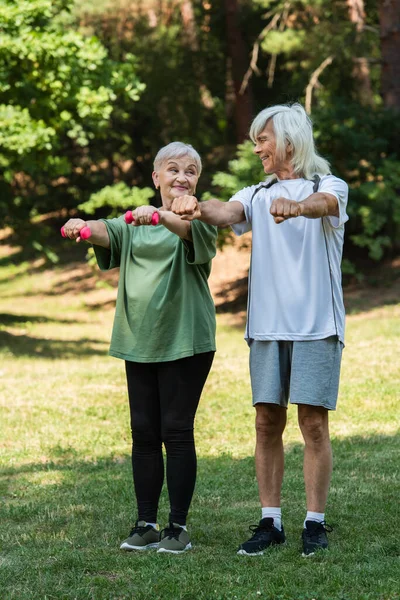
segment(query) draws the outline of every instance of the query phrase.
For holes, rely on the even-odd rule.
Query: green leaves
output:
[[[59,201],[60,208],[69,196],[65,189],[71,190],[71,199],[75,198],[77,187],[73,180],[78,179],[84,169],[96,174],[98,168],[90,170],[90,164],[108,158],[100,144],[96,144],[96,152],[91,156],[90,145],[108,135],[111,119],[125,107],[134,105],[144,88],[137,78],[135,56],[129,55],[123,64],[111,60],[106,49],[96,37],[84,37],[80,32],[64,28],[62,14],[73,6],[73,0],[34,0],[14,2],[5,0],[0,5],[0,26],[2,30],[0,41],[0,163],[3,167],[3,194],[0,203],[0,214],[5,222],[15,222],[18,213],[9,211],[16,188],[26,206],[25,215],[30,212],[36,195],[40,196],[40,185],[51,186],[53,178],[68,177],[67,187],[55,187],[52,200],[52,209],[57,208],[58,189],[62,191]],[[29,175],[29,194],[21,193],[20,186],[15,186],[15,177],[24,180],[24,173]],[[46,208],[42,198],[40,204]]]
[[[148,204],[150,199],[154,197],[155,193],[151,188],[141,188],[135,187],[129,188],[124,182],[120,182],[114,185],[105,187],[97,193],[92,194],[89,200],[79,205],[78,209],[83,211],[87,214],[91,215],[100,209],[106,207],[110,209],[107,213],[109,217],[116,217],[121,215],[121,211],[134,208],[141,205]]]

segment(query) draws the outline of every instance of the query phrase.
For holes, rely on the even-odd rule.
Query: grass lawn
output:
[[[259,558],[236,556],[237,545],[248,537],[248,527],[260,519],[253,460],[254,430],[243,328],[229,326],[225,316],[219,316],[218,349],[212,373],[207,383],[197,417],[198,480],[189,522],[195,550],[179,556],[152,553],[121,553],[119,543],[128,534],[135,515],[131,479],[129,422],[123,362],[106,355],[112,324],[114,291],[103,276],[91,275],[86,266],[73,265],[45,270],[40,262],[14,262],[9,248],[0,253],[0,548],[0,600],[96,599],[171,600],[392,600],[400,598],[400,543],[399,476],[400,304],[375,304],[375,308],[364,312],[360,306],[348,319],[339,405],[331,420],[335,465],[326,520],[334,526],[328,553],[304,560],[300,553],[300,534],[305,512],[305,499],[302,475],[302,447],[294,406],[290,409],[286,439],[286,469],[283,493],[283,516],[288,543]],[[159,517],[161,527],[166,524],[168,502],[164,492]]]

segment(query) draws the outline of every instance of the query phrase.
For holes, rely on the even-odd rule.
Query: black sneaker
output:
[[[258,526],[256,525],[250,526],[250,530],[253,534],[249,540],[240,545],[237,554],[253,556],[258,555],[263,555],[265,549],[266,549],[272,545],[281,544],[285,542],[285,536],[284,529],[279,530],[273,526],[273,518],[265,518],[260,521]]]
[[[326,534],[331,532],[333,528],[324,522],[306,521],[302,534],[303,552],[304,557],[313,555],[318,550],[328,548],[328,540]]]

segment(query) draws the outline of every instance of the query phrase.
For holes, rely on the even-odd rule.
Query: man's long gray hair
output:
[[[283,105],[278,105],[266,108],[259,113],[252,122],[250,129],[250,138],[255,144],[258,137],[264,129],[268,121],[272,119],[276,140],[277,158],[285,159],[289,143],[292,151],[291,162],[295,173],[308,179],[312,179],[314,175],[326,175],[331,173],[329,163],[317,153],[313,137],[312,123],[305,110],[299,103]]]

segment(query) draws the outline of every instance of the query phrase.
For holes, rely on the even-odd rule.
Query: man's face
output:
[[[281,160],[276,157],[276,139],[272,119],[269,119],[263,131],[257,136],[254,151],[261,159],[265,173],[269,174],[276,173],[276,172],[287,168],[289,160]]]
[[[186,156],[179,158],[175,158],[169,159],[163,163],[158,171],[153,173],[153,180],[155,185],[160,187],[161,197],[165,206],[169,207],[174,199],[183,195],[194,195],[199,176],[196,165],[190,156]]]

